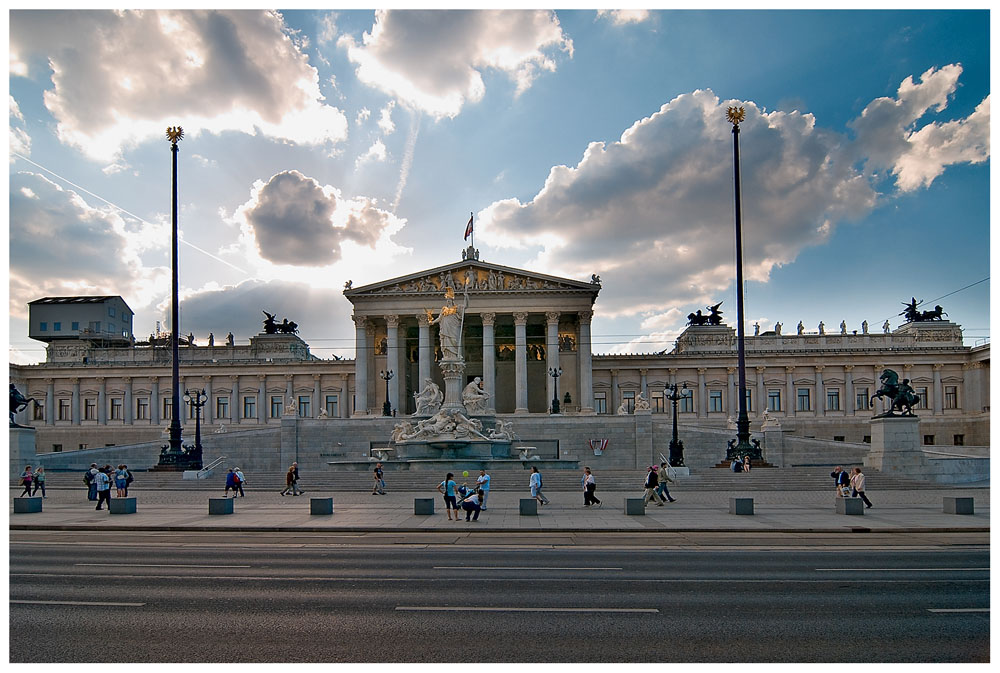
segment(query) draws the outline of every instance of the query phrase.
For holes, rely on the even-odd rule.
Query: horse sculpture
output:
[[[909,384],[909,379],[904,379],[900,384],[897,372],[890,369],[885,369],[880,376],[881,388],[869,399],[872,404],[876,398],[888,397],[891,402],[890,409],[881,416],[896,416],[895,411],[899,409],[900,415],[909,416],[914,416],[912,407],[918,403],[920,399]]]
[[[38,402],[32,397],[25,398],[18,390],[13,382],[10,386],[10,427],[28,427],[19,425],[15,420],[15,415],[27,407],[29,403],[34,403],[35,406],[39,406]]]

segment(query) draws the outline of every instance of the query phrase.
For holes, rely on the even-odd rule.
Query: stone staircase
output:
[[[676,477],[676,484],[670,487],[693,491],[802,491],[833,490],[833,481],[830,476],[833,466],[755,469],[748,473],[733,473],[727,469],[693,468],[689,477]],[[364,491],[372,489],[371,472],[347,471],[317,471],[303,470],[299,486],[307,491]],[[223,491],[226,471],[216,471],[206,480],[185,480],[177,472],[135,472],[134,489],[191,490],[214,490]],[[409,492],[433,491],[446,474],[422,471],[386,471],[387,490]],[[600,492],[641,492],[645,473],[641,470],[607,470],[594,472]],[[932,483],[883,473],[873,470],[865,470],[868,490],[911,490],[928,488]],[[530,471],[522,469],[490,471],[492,491],[527,491]],[[543,474],[545,491],[580,491],[581,470],[545,470]],[[284,489],[284,473],[258,474],[248,472],[246,488],[256,490]],[[46,488],[85,488],[81,472],[47,472]],[[470,471],[468,478],[453,470],[458,483],[474,484],[479,471]]]

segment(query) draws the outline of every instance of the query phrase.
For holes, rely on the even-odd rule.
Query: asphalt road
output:
[[[989,552],[987,548],[793,548],[611,549],[589,546],[554,548],[544,545],[358,544],[357,535],[322,535],[288,544],[261,543],[257,537],[219,532],[211,541],[176,533],[130,533],[128,538],[40,532],[12,537],[10,551],[10,662],[72,662],[93,661],[138,662],[989,662]]]

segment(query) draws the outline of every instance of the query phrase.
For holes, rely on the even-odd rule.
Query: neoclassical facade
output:
[[[727,325],[689,326],[669,353],[611,355],[592,354],[591,320],[601,285],[597,276],[581,282],[483,262],[471,247],[459,262],[360,287],[346,287],[344,293],[353,306],[357,358],[320,360],[297,335],[258,334],[248,341],[181,347],[181,390],[203,389],[209,400],[200,413],[204,434],[279,427],[286,416],[329,419],[330,437],[337,436],[337,418],[350,423],[381,416],[387,399],[392,413],[401,416],[415,412],[414,396],[429,379],[441,385],[437,330],[430,317],[439,313],[450,287],[462,312],[461,346],[467,382],[479,377],[488,396],[486,413],[523,424],[527,441],[558,396],[562,419],[573,418],[574,444],[584,435],[598,437],[609,416],[632,415],[639,395],[650,403],[654,428],[667,425],[673,411],[664,390],[674,384],[685,394],[678,404],[678,421],[689,427],[732,429],[738,406],[735,330]],[[894,330],[847,332],[765,333],[747,337],[747,398],[753,432],[768,420],[792,436],[860,443],[870,438],[870,420],[882,407],[870,404],[883,369],[895,369],[922,396],[917,410],[924,444],[984,446],[989,442],[989,345],[964,347],[960,327],[947,321],[907,323]],[[41,404],[19,414],[18,421],[36,427],[40,453],[158,441],[169,424],[171,389],[169,345],[113,345],[81,339],[50,341],[44,364],[9,367],[11,383]],[[193,410],[181,404],[186,437],[193,431]]]

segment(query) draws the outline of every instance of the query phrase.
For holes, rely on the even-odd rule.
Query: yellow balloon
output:
[[[463,477],[467,477],[469,476],[469,472],[467,471],[463,471]]]

